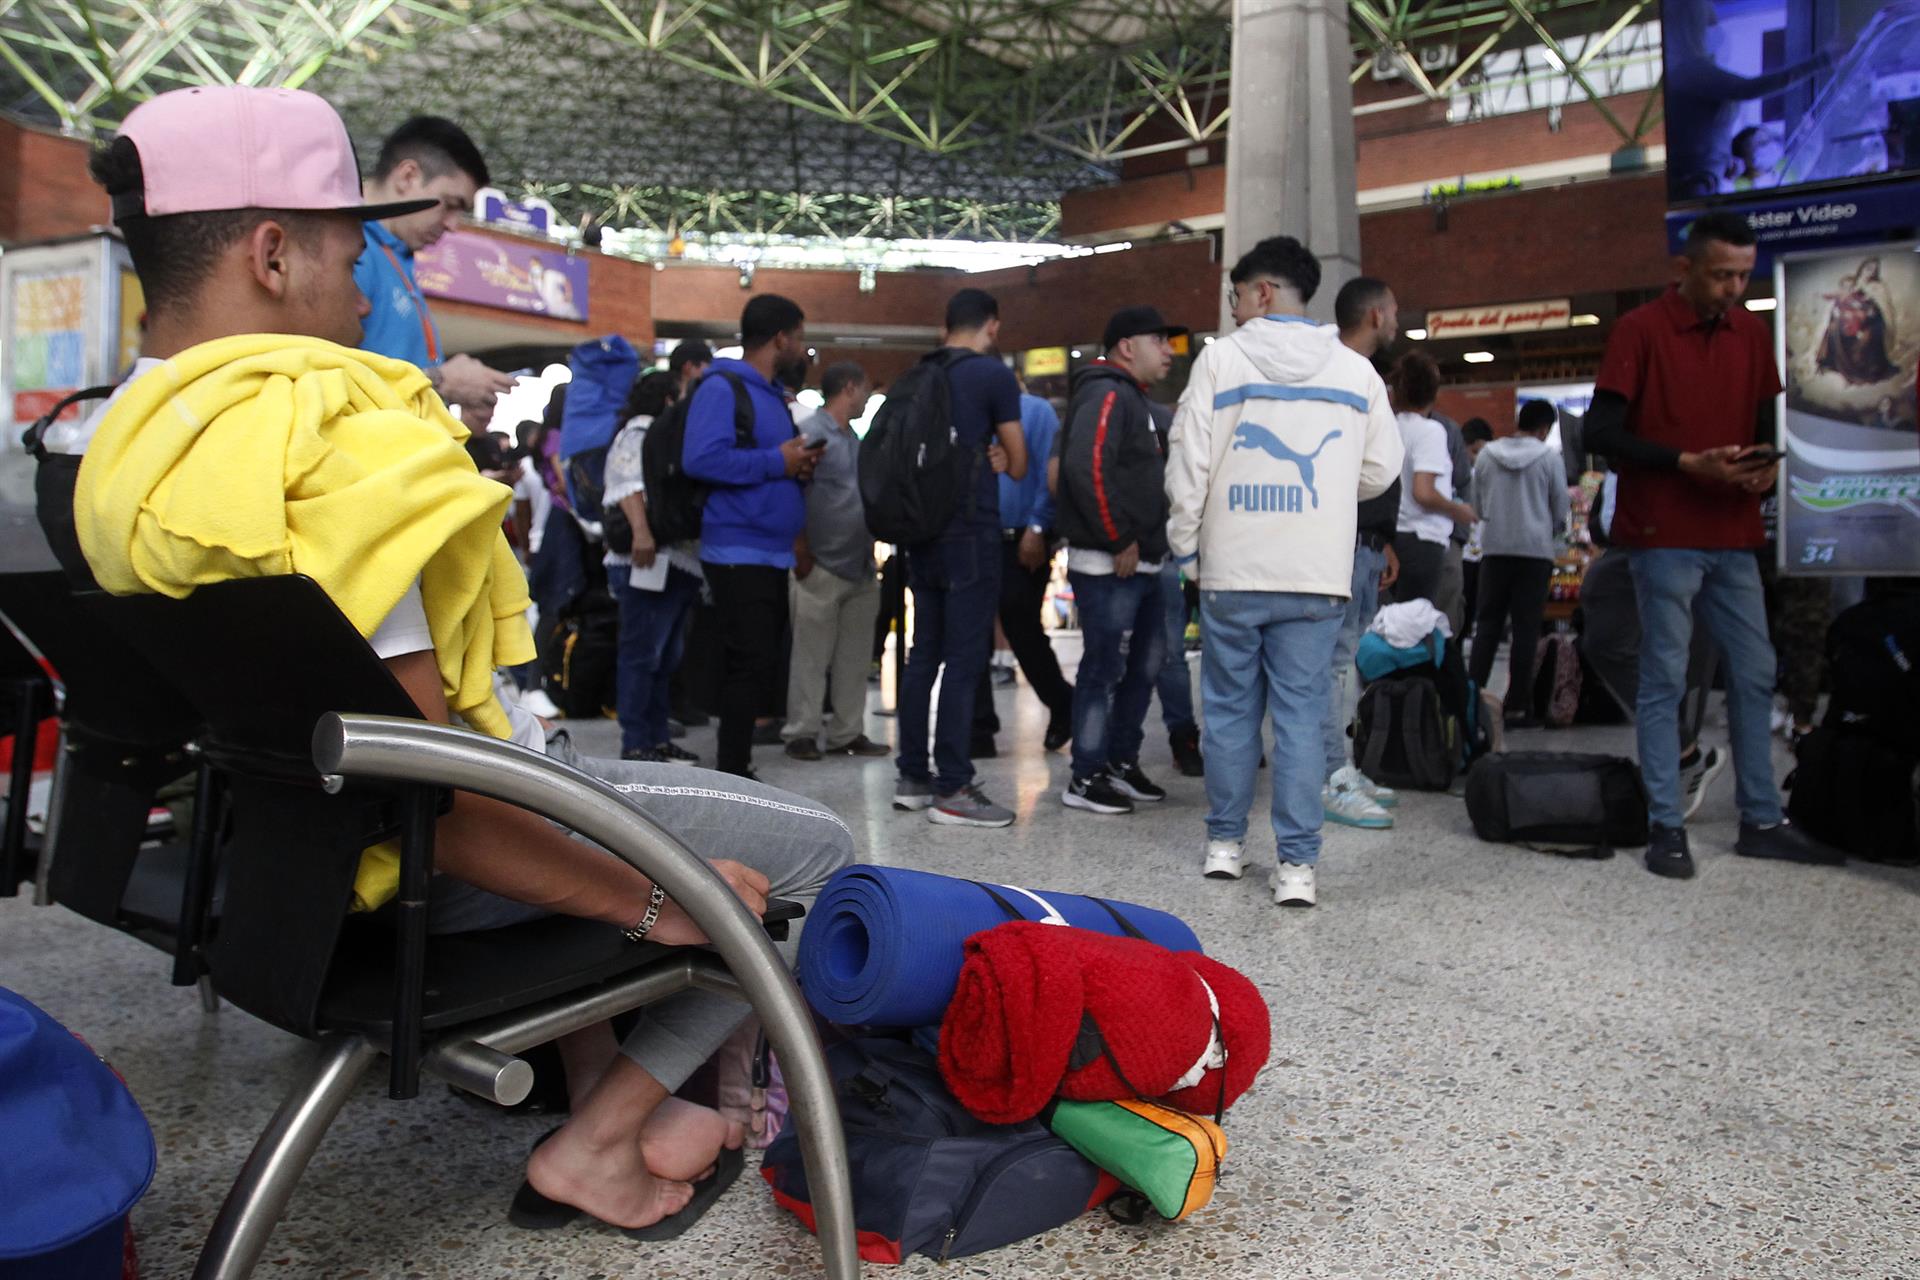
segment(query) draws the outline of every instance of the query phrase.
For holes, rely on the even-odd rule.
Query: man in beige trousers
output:
[[[859,494],[857,468],[859,442],[850,425],[868,400],[871,384],[859,364],[841,363],[829,367],[822,376],[823,407],[800,425],[807,442],[824,441],[826,446],[808,484],[806,529],[797,541],[791,604],[793,637],[787,706],[789,719],[782,732],[790,758],[813,761],[826,755],[880,758],[890,752],[864,735],[864,719],[871,641],[880,599],[870,534]]]

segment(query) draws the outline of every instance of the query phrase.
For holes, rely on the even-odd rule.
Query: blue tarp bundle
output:
[[[810,911],[799,954],[800,981],[814,1010],[838,1024],[911,1027],[938,1023],[952,998],[963,961],[963,942],[973,934],[1009,921],[995,894],[1028,921],[1048,919],[1114,936],[1126,933],[1116,911],[1151,941],[1175,951],[1202,951],[1195,933],[1178,918],[1156,909],[1072,894],[1012,888],[903,869],[854,864],[830,879]]]

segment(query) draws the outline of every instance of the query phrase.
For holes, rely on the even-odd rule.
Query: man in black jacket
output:
[[[1171,367],[1170,327],[1153,307],[1131,307],[1114,314],[1102,340],[1106,354],[1075,374],[1067,423],[1056,438],[1048,480],[1057,497],[1056,528],[1068,543],[1068,570],[1083,634],[1083,656],[1074,687],[1072,781],[1061,797],[1067,806],[1099,814],[1131,813],[1135,801],[1162,801],[1167,793],[1148,779],[1137,762],[1147,710],[1165,654],[1166,632],[1158,572],[1166,557],[1165,434],[1150,412],[1146,390]]]

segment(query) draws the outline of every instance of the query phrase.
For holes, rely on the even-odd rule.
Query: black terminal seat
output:
[[[390,1058],[389,1094],[414,1097],[422,1069],[501,1103],[517,1102],[531,1083],[531,1071],[508,1054],[694,985],[738,991],[725,965],[704,950],[629,944],[614,926],[560,916],[473,934],[428,937],[425,922],[435,823],[452,794],[442,786],[401,777],[325,776],[315,761],[318,726],[341,725],[335,713],[419,721],[418,709],[351,623],[311,579],[289,576],[230,581],[201,588],[187,597],[82,595],[82,608],[142,652],[203,723],[193,750],[217,779],[225,802],[212,842],[225,893],[201,951],[216,992],[243,1010],[320,1045],[309,1077],[295,1085],[262,1135],[213,1227],[195,1276],[233,1278],[250,1275],[307,1162],[359,1075],[384,1051]],[[823,1064],[809,1029],[807,1042],[780,1048],[804,1078],[818,1081],[810,1126],[795,1103],[803,1132],[822,1132],[823,1183],[844,1182],[844,1158]],[[354,875],[366,847],[398,837],[401,848],[401,897],[373,913],[352,911]],[[453,728],[432,731],[537,760],[566,786],[612,794],[601,784],[519,748]],[[789,991],[758,1007],[770,1028],[809,1025],[790,978],[782,977]],[[830,1229],[829,1275],[853,1276],[850,1218]],[[650,869],[645,851],[619,854],[659,878],[675,871]],[[672,842],[637,814],[626,821]],[[681,874],[695,863],[674,844]]]

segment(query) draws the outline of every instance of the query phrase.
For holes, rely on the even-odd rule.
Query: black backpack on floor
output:
[[[950,369],[977,353],[944,347],[922,358],[888,388],[885,401],[862,439],[858,456],[858,484],[868,528],[877,540],[905,546],[923,544],[945,533],[972,492],[972,481],[984,460],[983,451],[960,446],[954,424]]]
[[[1890,748],[1909,755],[1920,755],[1920,594],[1899,594],[1870,599],[1839,613],[1828,628],[1827,647],[1832,694],[1824,724],[1834,728],[1847,728],[1872,736]]]
[[[1830,722],[1815,728],[1798,744],[1798,764],[1788,781],[1790,818],[1809,834],[1855,857],[1902,866],[1920,865],[1920,756],[1888,745],[1878,737],[1849,726],[1834,724]]]
[[[585,591],[551,622],[543,617],[537,645],[545,691],[566,717],[578,719],[596,719],[616,705],[618,648],[618,607],[605,586]]]
[[[1436,683],[1424,675],[1410,674],[1370,682],[1359,699],[1354,726],[1354,761],[1361,771],[1376,782],[1395,788],[1440,791],[1449,789],[1462,759],[1461,721],[1448,708]]]
[[[709,373],[686,394],[667,407],[649,426],[642,447],[642,472],[649,528],[658,548],[697,540],[701,534],[703,510],[710,487],[686,474],[684,463],[687,417],[694,395],[712,377],[722,377],[733,387],[735,411],[735,448],[755,448],[755,412],[746,386],[738,376],[728,372]],[[631,548],[632,529],[625,529],[627,549]]]
[[[1634,761],[1609,755],[1545,752],[1513,752],[1486,756],[1473,765],[1466,782],[1466,805],[1476,833],[1483,841],[1518,844],[1567,856],[1609,858],[1617,846],[1643,847],[1649,840],[1649,818],[1644,785]]]

